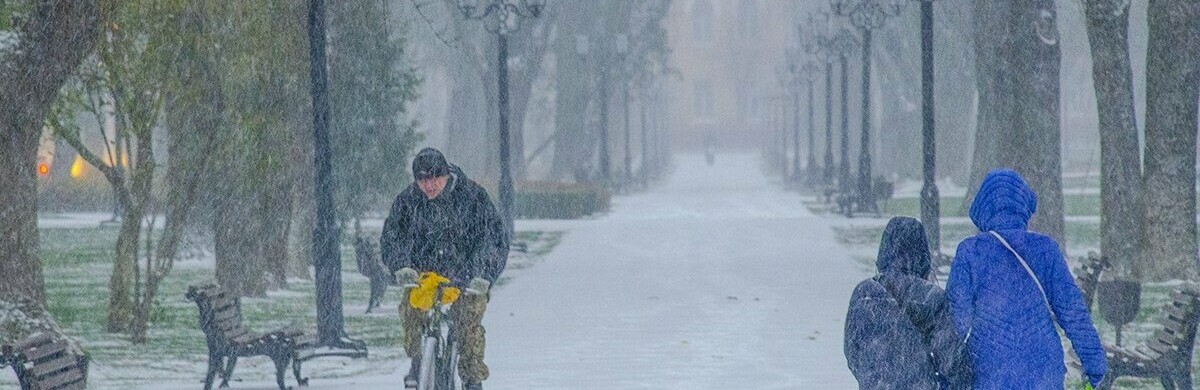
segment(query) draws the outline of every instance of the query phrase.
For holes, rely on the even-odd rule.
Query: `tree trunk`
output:
[[[220,89],[221,77],[213,68],[211,53],[205,51],[203,13],[194,6],[184,8],[180,21],[193,39],[179,43],[177,53],[185,62],[179,75],[179,83],[171,86],[178,89],[166,100],[165,113],[168,136],[167,170],[164,178],[167,188],[165,204],[165,225],[154,252],[153,261],[146,259],[144,288],[134,305],[131,341],[140,344],[146,341],[150,317],[160,283],[170,272],[178,255],[179,244],[189,223],[189,216],[197,197],[204,173],[208,170],[214,153],[218,146],[218,131],[224,124],[224,96]],[[195,101],[186,98],[196,97]]]
[[[0,275],[4,275],[5,282],[0,284],[0,298],[23,296],[45,306],[45,295],[41,264],[38,254],[36,153],[43,122],[63,83],[95,45],[101,23],[96,0],[43,0],[34,4],[18,37],[19,41],[12,57],[0,59],[0,106],[6,107],[0,115],[0,133],[5,134],[0,141],[0,220],[4,221],[0,226]]]
[[[1065,249],[1065,226],[1061,183],[1059,83],[1060,51],[1053,0],[1023,0],[1007,2],[975,0],[977,82],[979,90],[979,120],[977,130],[976,158],[973,167],[971,191],[963,204],[968,208],[981,181],[988,171],[999,168],[1011,168],[1023,175],[1030,186],[1038,195],[1038,211],[1030,222],[1030,229],[1050,235]]]
[[[292,214],[289,228],[291,232],[289,237],[291,260],[288,266],[288,275],[308,280],[312,278],[308,268],[313,264],[313,228],[315,221],[314,174],[314,155],[311,106],[306,103],[297,105],[295,110],[289,117],[289,128],[293,130],[291,161],[291,165],[295,173],[292,185]]]
[[[1001,59],[1010,57],[1008,49],[1012,41],[1009,23],[1006,17],[1011,11],[1012,5],[1007,2],[1001,2],[985,0],[975,0],[973,11],[977,100],[977,124],[974,137],[974,147],[970,182],[961,209],[962,215],[966,215],[974,198],[979,186],[987,172],[999,165],[998,140],[1001,130],[1001,119],[1011,114],[1006,97],[1010,94]]]
[[[132,277],[137,259],[139,238],[141,233],[141,216],[139,212],[140,208],[127,204],[122,204],[122,218],[121,225],[117,240],[113,270],[110,276],[109,287],[109,299],[106,330],[111,333],[118,333],[127,331],[132,315]]]
[[[1099,119],[1101,183],[1101,251],[1117,269],[1117,275],[1128,276],[1133,265],[1140,262],[1139,243],[1143,242],[1141,210],[1141,191],[1142,175],[1131,66],[1128,41],[1129,7],[1127,3],[1120,9],[1110,9],[1117,2],[1091,0],[1084,3],[1093,64],[1093,74]]]
[[[213,224],[214,234],[214,252],[216,263],[215,276],[219,284],[226,290],[238,296],[265,296],[265,266],[263,265],[261,209],[258,205],[260,199],[244,189],[235,189],[218,208]]]
[[[285,166],[276,174],[270,176],[270,187],[263,195],[263,230],[261,238],[263,254],[267,273],[271,275],[272,288],[286,288],[289,258],[288,249],[289,245],[290,215],[292,211],[292,195],[289,190],[293,175],[289,166]],[[273,150],[278,151],[286,150],[285,148],[272,146]]]
[[[578,12],[571,9],[562,9],[558,22],[556,38],[554,44],[556,62],[555,71],[556,105],[555,120],[555,131],[557,135],[555,142],[551,177],[557,179],[574,178],[581,179],[588,171],[594,148],[590,147],[594,142],[588,130],[588,121],[587,108],[589,99],[591,74],[586,62],[576,50],[577,43],[576,34],[581,33],[572,17]]]
[[[1021,0],[1019,4],[1013,29],[1017,34],[1015,44],[1016,58],[1024,63],[1015,68],[1017,84],[1011,99],[1015,102],[1016,115],[1007,140],[1017,141],[1018,148],[1001,148],[1013,152],[1008,156],[1011,166],[1023,175],[1038,196],[1038,208],[1030,223],[1030,229],[1046,234],[1055,239],[1064,251],[1066,247],[1064,204],[1062,189],[1060,109],[1060,67],[1061,57],[1054,0]]]
[[[1149,40],[1147,59],[1144,198],[1145,204],[1145,242],[1150,244],[1146,246],[1143,258],[1134,272],[1147,280],[1157,281],[1196,276],[1197,246],[1196,201],[1196,141],[1198,100],[1200,96],[1200,76],[1197,69],[1200,59],[1200,4],[1184,0],[1151,0],[1148,10]]]

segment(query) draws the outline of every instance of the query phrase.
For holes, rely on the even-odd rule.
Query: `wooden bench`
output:
[[[76,353],[62,336],[45,332],[39,332],[14,345],[0,347],[0,367],[13,366],[22,390],[67,390],[86,389],[87,383],[88,357],[84,354]]]
[[[1087,258],[1081,259],[1081,266],[1075,270],[1075,281],[1083,296],[1086,304],[1090,312],[1093,305],[1101,276],[1103,272],[1111,269],[1111,264],[1104,258],[1095,252],[1089,252]]]
[[[239,298],[228,293],[214,283],[198,286],[190,286],[186,295],[189,300],[197,304],[199,312],[199,326],[205,334],[209,357],[207,374],[204,380],[204,390],[210,390],[215,376],[219,372],[222,378],[220,387],[227,387],[238,358],[243,357],[267,356],[275,363],[277,384],[281,390],[288,390],[283,381],[288,364],[292,364],[293,374],[298,383],[302,386],[307,385],[307,379],[300,375],[300,361],[297,357],[298,341],[306,336],[306,332],[294,328],[282,329],[263,334],[256,333],[244,325]]]
[[[1192,389],[1191,362],[1196,334],[1200,302],[1195,291],[1174,290],[1171,294],[1172,301],[1163,308],[1163,327],[1154,333],[1151,338],[1132,349],[1116,346],[1105,345],[1108,364],[1108,372],[1098,389],[1110,389],[1118,378],[1124,376],[1147,378],[1158,378],[1166,389]]]

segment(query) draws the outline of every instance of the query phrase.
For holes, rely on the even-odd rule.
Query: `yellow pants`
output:
[[[459,375],[464,382],[482,382],[488,378],[489,370],[483,360],[485,348],[485,330],[482,325],[482,319],[487,305],[487,296],[463,293],[450,309],[450,315],[455,327],[459,357],[458,364]],[[408,304],[409,298],[406,292],[399,309],[404,332],[403,339],[405,351],[414,360],[420,358],[421,350],[422,333],[428,321],[427,313],[414,308]]]

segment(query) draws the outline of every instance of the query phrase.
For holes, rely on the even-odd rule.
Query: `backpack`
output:
[[[887,291],[885,298],[878,295],[862,297],[852,303],[847,316],[846,329],[846,356],[852,372],[858,381],[861,389],[885,388],[937,389],[943,381],[937,373],[925,337],[902,307],[894,294],[875,277],[864,282],[865,287],[877,291]]]

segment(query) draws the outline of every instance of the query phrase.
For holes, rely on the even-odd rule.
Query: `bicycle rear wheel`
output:
[[[439,359],[439,340],[434,337],[426,337],[422,342],[422,352],[419,371],[417,390],[436,390],[438,381],[437,362]]]
[[[439,384],[438,390],[454,390],[458,389],[456,382],[457,370],[457,364],[458,358],[456,344],[450,343],[445,346],[446,350],[443,352],[443,356],[438,357],[439,367],[437,373]]]

